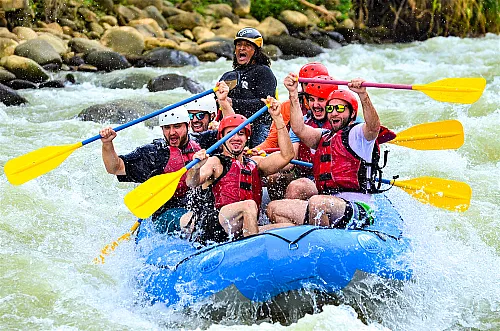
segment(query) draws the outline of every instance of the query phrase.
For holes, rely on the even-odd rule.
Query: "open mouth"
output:
[[[199,131],[203,130],[203,124],[201,123],[192,123],[192,126],[191,124],[193,131]]]
[[[178,145],[180,140],[179,137],[169,137],[169,141],[170,145],[174,146]]]
[[[248,59],[248,54],[245,52],[240,52],[237,54],[237,58],[239,62],[246,62],[250,59]]]

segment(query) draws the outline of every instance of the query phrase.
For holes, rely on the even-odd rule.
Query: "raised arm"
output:
[[[270,156],[256,160],[258,162],[261,175],[266,176],[273,174],[277,172],[288,164],[292,160],[295,155],[294,151],[287,128],[280,111],[280,102],[269,96],[265,102],[270,105],[269,112],[277,128],[278,140],[278,144],[281,152],[271,154]]]
[[[201,160],[188,171],[186,175],[186,184],[190,187],[194,188],[204,184],[208,184],[205,187],[209,185],[211,181],[210,179],[214,177],[216,167],[215,163],[219,161],[217,157],[211,157],[207,154],[205,148],[193,154],[193,159],[197,158]]]
[[[114,145],[112,141],[117,135],[115,131],[110,127],[106,127],[108,128],[101,129],[100,132],[102,144],[102,158],[106,169],[108,173],[116,175],[126,175],[125,166],[124,162],[117,154],[114,148]]]
[[[321,136],[321,129],[316,129],[309,126],[304,123],[303,115],[300,108],[300,104],[298,94],[298,77],[296,73],[291,73],[285,78],[284,83],[285,87],[289,90],[290,110],[290,121],[291,127],[293,131],[301,141],[305,143],[309,147],[315,149],[320,140]]]
[[[353,92],[357,93],[360,99],[363,110],[363,115],[365,122],[363,125],[363,133],[367,141],[371,141],[377,138],[379,133],[380,127],[380,120],[377,112],[369,97],[368,93],[365,88],[360,85],[365,81],[358,78],[359,79],[354,79],[347,85]]]
[[[224,117],[227,116],[235,114],[235,113],[229,100],[228,96],[229,90],[229,86],[227,85],[225,81],[220,81],[215,84],[219,88],[216,92],[217,99],[223,115]]]

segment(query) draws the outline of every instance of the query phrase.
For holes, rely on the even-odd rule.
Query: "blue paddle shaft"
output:
[[[116,127],[113,131],[117,132],[124,129],[144,121],[168,111],[183,105],[200,98],[210,94],[214,92],[214,89],[210,89],[181,101],[174,104],[172,104],[161,109],[139,118],[129,122]],[[86,140],[82,141],[82,146],[88,144],[101,138],[100,134]]]
[[[247,125],[252,122],[261,115],[268,110],[268,106],[266,105],[234,129],[205,151],[208,155],[215,151],[228,140],[234,135],[244,128]],[[199,162],[200,162],[200,159],[196,158],[186,165],[186,169],[188,170],[190,169]]]

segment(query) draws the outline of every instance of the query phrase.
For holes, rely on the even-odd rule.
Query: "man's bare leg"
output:
[[[315,195],[309,199],[309,224],[312,224],[324,226],[330,226],[330,220],[335,220],[340,218],[344,216],[346,205],[345,200],[333,196],[327,195]]]
[[[301,200],[293,199],[285,199],[281,200],[271,201],[268,206],[266,211],[268,216],[271,223],[292,223],[296,225],[300,225],[303,224],[305,214],[308,203],[309,202]]]
[[[227,233],[231,236],[238,238],[243,235],[244,237],[258,233],[259,231],[257,220],[258,212],[257,204],[252,200],[246,200],[244,201],[236,202],[222,207],[219,213],[219,222]]]
[[[296,199],[307,200],[311,197],[318,194],[318,191],[314,182],[307,178],[300,178],[291,182],[287,187],[285,195],[285,199]]]

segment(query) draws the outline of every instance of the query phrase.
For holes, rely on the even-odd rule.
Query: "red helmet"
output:
[[[223,130],[228,127],[236,127],[238,126],[247,120],[248,119],[244,116],[240,114],[235,114],[233,115],[227,116],[222,119],[218,127],[218,133],[217,138],[220,140],[222,137]],[[250,137],[251,133],[251,129],[250,124],[247,124],[244,128],[248,137]]]
[[[304,78],[313,78],[319,76],[327,76],[329,75],[328,70],[324,65],[318,62],[312,62],[302,66],[299,72],[299,77]]]
[[[342,90],[338,89],[334,91],[328,96],[328,102],[333,99],[338,99],[343,100],[350,104],[353,110],[354,118],[357,116],[358,108],[358,101],[357,101],[355,93],[349,90]]]
[[[305,93],[319,98],[327,99],[330,94],[334,91],[338,89],[338,86],[333,84],[324,84],[312,83],[308,83],[304,90]],[[332,81],[334,80],[332,77],[324,75],[320,75],[322,76],[313,77],[316,79],[320,79]]]

